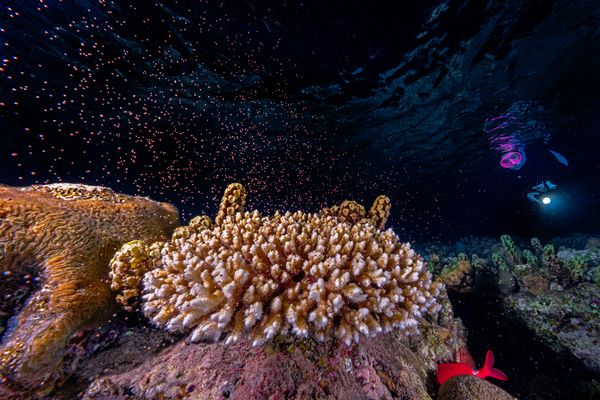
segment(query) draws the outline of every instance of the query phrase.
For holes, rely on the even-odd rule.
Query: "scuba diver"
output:
[[[528,193],[527,197],[530,201],[535,202],[541,205],[547,205],[551,203],[551,199],[549,196],[545,196],[541,199],[538,198],[539,195],[550,193],[548,192],[554,191],[558,186],[553,184],[548,180],[543,182],[532,187],[533,191]]]
[[[552,135],[548,126],[542,121],[546,114],[541,105],[531,101],[521,101],[512,104],[504,114],[489,118],[484,121],[484,130],[488,136],[490,147],[500,153],[500,164],[502,168],[513,170],[519,170],[524,167],[527,161],[526,148],[538,157],[533,168],[527,168],[530,172],[537,169],[544,169],[535,175],[546,177],[541,179],[541,183],[532,187],[526,196],[530,201],[541,205],[548,205],[552,201],[548,195],[539,200],[537,196],[550,193],[558,187],[549,180],[549,170],[552,169],[549,162],[543,161],[543,153],[550,155],[563,166],[569,166],[567,159],[560,153],[549,148],[549,143]]]

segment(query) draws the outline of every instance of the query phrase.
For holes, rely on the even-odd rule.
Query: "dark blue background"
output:
[[[231,181],[242,181],[249,190],[249,205],[265,211],[294,208],[313,210],[351,197],[368,205],[380,192],[390,195],[393,205],[391,225],[407,240],[453,240],[468,235],[565,236],[575,232],[597,233],[599,220],[600,146],[600,4],[596,1],[488,1],[366,2],[343,1],[265,2],[243,1],[89,1],[67,2],[3,1],[0,13],[0,78],[0,182],[12,185],[65,181],[99,184],[177,204],[186,219],[201,212],[214,213],[222,189]],[[501,113],[516,101],[534,101],[546,110],[544,123],[553,130],[552,146],[570,160],[569,169],[559,165],[541,145],[528,150],[528,164],[519,172],[501,169],[482,129],[485,118]],[[551,206],[542,209],[524,199],[529,188],[548,175],[559,187]]]

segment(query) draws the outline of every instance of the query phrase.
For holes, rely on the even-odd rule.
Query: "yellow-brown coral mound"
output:
[[[178,221],[177,211],[173,206],[143,198],[118,194],[107,188],[68,184],[55,184],[22,188],[0,187],[0,272],[4,275],[18,276],[32,271],[40,280],[39,287],[15,317],[15,328],[3,337],[0,362],[1,384],[10,382],[24,391],[48,389],[62,375],[61,364],[66,343],[75,332],[95,326],[105,320],[114,311],[114,294],[110,289],[108,280],[109,260],[122,243],[135,239],[143,239],[149,241],[165,240]],[[4,295],[9,292],[4,280],[0,280],[0,289]],[[1,311],[12,313],[14,309],[6,310]]]
[[[343,222],[355,223],[359,221],[365,217],[365,210],[363,206],[357,202],[353,201],[345,200],[339,207],[338,214],[338,218]]]
[[[355,201],[349,200],[344,201],[338,206],[326,207],[321,210],[319,214],[321,217],[332,216],[338,218],[340,221],[352,224],[360,222],[370,222],[374,224],[377,229],[383,229],[390,214],[391,206],[391,201],[386,195],[380,195],[375,200],[367,216],[363,205]]]
[[[302,337],[310,335],[320,339],[333,335],[349,344],[358,341],[361,335],[369,336],[396,328],[410,334],[417,330],[417,318],[427,311],[435,311],[439,286],[432,282],[421,258],[391,230],[380,231],[369,218],[353,224],[343,222],[335,216],[306,214],[302,212],[276,214],[272,217],[262,217],[257,211],[230,215],[220,224],[187,237],[178,237],[163,246],[157,268],[148,272],[144,278],[143,311],[154,323],[171,331],[192,331],[190,338],[195,341],[205,338],[217,339],[225,333],[228,342],[234,342],[249,334],[257,346],[279,334],[291,334]]]
[[[215,220],[216,225],[220,225],[227,216],[235,215],[235,213],[243,211],[246,199],[246,192],[244,187],[239,183],[232,183],[226,188],[220,204],[219,210]]]
[[[111,280],[111,289],[117,292],[116,301],[129,311],[134,309],[140,294],[139,290],[143,276],[148,271],[153,267],[153,259],[158,259],[163,242],[157,242],[149,246],[143,240],[134,240],[123,245],[119,251],[115,254],[110,262],[110,268],[109,277]]]
[[[201,215],[203,216],[198,216],[193,218],[189,223],[189,228],[196,232],[212,227],[212,223],[211,219],[207,216],[205,215]]]
[[[375,200],[369,212],[369,217],[373,222],[378,229],[382,229],[385,225],[390,214],[391,206],[391,202],[389,198],[384,195],[379,195]]]

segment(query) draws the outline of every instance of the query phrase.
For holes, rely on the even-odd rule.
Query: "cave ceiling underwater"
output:
[[[516,0],[502,1],[453,0],[412,2],[301,1],[85,1],[71,2],[52,0],[41,2],[6,1],[1,10],[0,127],[3,133],[0,181],[14,186],[67,180],[109,186],[126,193],[140,194],[176,204],[186,218],[210,210],[227,182],[240,180],[254,193],[252,206],[270,212],[274,206],[315,210],[329,202],[352,198],[368,204],[381,192],[391,197],[395,210],[391,225],[408,239],[426,240],[456,238],[472,233],[496,235],[509,229],[516,235],[548,235],[594,229],[600,221],[600,201],[593,189],[600,181],[598,129],[600,125],[600,6],[597,1]],[[544,173],[535,162],[520,171],[505,171],[498,164],[498,156],[489,146],[483,122],[523,102],[539,107],[552,144],[571,161],[569,168],[553,170],[553,179],[569,190],[566,197],[574,206],[553,218],[543,217],[523,196]]]

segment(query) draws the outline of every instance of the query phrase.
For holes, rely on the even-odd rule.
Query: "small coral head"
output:
[[[236,214],[225,218],[222,223],[188,237],[176,238],[163,249],[159,265],[144,276],[144,314],[156,324],[172,331],[191,331],[190,341],[217,340],[224,335],[228,344],[247,336],[254,345],[260,345],[280,334],[304,338],[311,336],[319,340],[334,336],[349,345],[365,337],[397,329],[406,334],[416,333],[419,318],[425,313],[437,311],[436,297],[441,287],[432,281],[421,258],[406,244],[401,242],[391,230],[381,231],[368,221],[352,224],[342,222],[336,217],[295,212],[262,217],[255,211]]]

